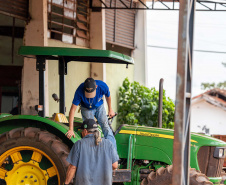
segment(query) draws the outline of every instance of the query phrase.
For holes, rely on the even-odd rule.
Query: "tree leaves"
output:
[[[216,84],[214,83],[201,83],[201,89],[205,90],[208,89],[212,89],[216,88],[225,89],[226,87],[226,81],[222,82],[220,82]]]
[[[146,87],[141,85],[137,82],[129,82],[127,77],[123,82],[122,87],[119,88],[119,111],[118,120],[120,124],[141,125],[151,126],[156,127],[158,126],[158,108],[159,92],[154,88],[150,89]],[[172,100],[166,97],[164,90],[163,95],[163,101],[162,120],[164,128],[174,128],[174,114],[175,106]]]
[[[221,82],[217,83],[217,84],[213,82],[214,83],[201,83],[201,89],[205,90],[210,89],[218,88],[222,89],[226,89],[226,81]],[[222,62],[222,64],[225,68],[226,67],[226,63]]]

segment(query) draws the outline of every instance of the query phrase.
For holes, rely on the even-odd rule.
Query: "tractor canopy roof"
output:
[[[129,64],[134,64],[134,59],[126,55],[112,51],[107,50],[87,49],[75,48],[55,47],[50,47],[30,46],[21,46],[19,50],[18,54],[25,56],[41,56],[48,60],[59,60],[59,58],[63,58],[66,62],[76,61],[85,62],[89,62],[108,63]]]

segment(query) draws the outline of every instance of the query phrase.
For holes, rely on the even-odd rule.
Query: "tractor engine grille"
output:
[[[220,158],[214,158],[214,151],[216,147],[210,146],[202,146],[198,152],[198,162],[200,170],[203,173],[208,177],[219,177],[221,176],[222,166],[223,168],[224,159]]]

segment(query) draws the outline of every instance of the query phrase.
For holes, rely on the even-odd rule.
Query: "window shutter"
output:
[[[88,0],[48,0],[48,28],[50,33],[49,37],[53,39],[60,40],[64,42],[75,44],[88,47],[89,43],[89,21]]]

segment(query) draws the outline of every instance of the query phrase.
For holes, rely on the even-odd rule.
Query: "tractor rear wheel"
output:
[[[171,165],[165,168],[163,167],[159,168],[156,172],[151,172],[148,176],[148,177],[142,180],[141,185],[171,185],[172,183],[172,176],[173,166]],[[191,168],[190,171],[190,185],[213,185],[213,183],[209,181],[207,177],[206,176],[195,169],[193,168]]]
[[[59,138],[52,134],[46,131],[41,131],[40,129],[31,127],[29,128],[20,128],[14,129],[8,132],[1,135],[0,136],[0,179],[3,179],[7,185],[25,184],[30,185],[36,184],[47,185],[60,185],[64,182],[66,175],[66,169],[69,164],[66,159],[69,153],[69,148]]]

